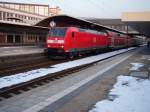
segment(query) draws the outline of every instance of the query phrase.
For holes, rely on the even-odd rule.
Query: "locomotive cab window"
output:
[[[50,28],[49,35],[49,36],[54,37],[64,37],[66,32],[67,28],[52,28],[51,30]]]

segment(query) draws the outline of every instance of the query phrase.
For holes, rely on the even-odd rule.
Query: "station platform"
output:
[[[45,52],[44,51],[44,48],[43,48],[36,46],[19,46],[15,47],[0,47],[0,57],[10,56],[8,57],[15,56],[28,54],[41,53]]]
[[[69,74],[69,75],[59,79],[50,82],[41,86],[39,86],[35,88],[17,95],[12,94],[13,97],[6,99],[2,99],[0,102],[0,110],[4,112],[86,112],[91,109],[96,102],[106,98],[109,91],[113,86],[116,81],[116,77],[120,75],[132,75],[136,72],[139,73],[139,72],[143,73],[143,76],[139,76],[143,78],[148,78],[149,77],[144,74],[150,71],[150,49],[145,47],[141,47],[136,49],[110,58],[106,60],[101,61],[85,69],[83,69],[74,73]],[[131,70],[132,66],[131,62],[132,63],[139,63],[143,64],[143,68],[142,66],[139,70]]]

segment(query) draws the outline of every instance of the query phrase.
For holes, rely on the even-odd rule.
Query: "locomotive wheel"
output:
[[[73,52],[69,52],[69,58],[72,59],[75,57],[75,53]]]
[[[78,57],[82,57],[83,55],[80,53],[78,53]]]

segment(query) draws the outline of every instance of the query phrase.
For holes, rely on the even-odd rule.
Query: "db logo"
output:
[[[96,43],[96,38],[93,38],[93,42]]]

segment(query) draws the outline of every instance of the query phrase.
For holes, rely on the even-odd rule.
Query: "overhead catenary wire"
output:
[[[80,12],[85,10],[79,10],[79,8],[77,7],[72,6],[72,2],[71,4],[70,0],[60,1],[62,0],[56,0],[58,1],[54,0],[52,0],[50,1],[54,3],[55,4],[59,4],[55,6],[59,6],[60,8],[63,7],[67,7],[68,10],[70,10],[77,15],[79,15],[79,13],[82,13]],[[89,2],[89,5],[93,6],[98,9],[99,13],[98,11],[99,14],[98,15],[99,17],[101,11],[101,15],[106,14],[104,15],[110,16],[113,14],[109,12],[109,8],[107,8],[105,9],[103,5],[105,4],[104,1],[100,1],[102,5],[98,4],[93,0],[87,0],[83,2]],[[67,10],[63,10],[66,12],[65,13],[69,14]],[[87,9],[88,5],[87,7],[82,7],[85,9]],[[84,13],[83,11],[83,15],[84,17]],[[82,2],[84,1],[79,1]],[[107,6],[106,4],[105,6]],[[72,13],[71,15],[73,15]]]
[[[89,2],[98,9],[101,9],[103,11],[102,14],[103,12],[109,16],[113,15],[109,12],[109,8],[105,8],[108,10],[106,11],[103,5],[102,7],[101,5],[96,3],[92,0],[86,0]],[[102,4],[104,5],[104,2],[102,0],[101,3]],[[105,6],[107,6],[106,4]]]
[[[68,10],[76,10],[72,12],[79,14],[77,13],[81,11],[82,10],[78,10],[80,9],[73,7],[69,7],[72,5],[67,5],[70,3],[66,3],[66,1],[69,2],[68,0],[62,1],[57,1],[59,0],[55,1],[57,0],[52,0],[50,1],[56,3],[54,4],[59,4],[61,5],[58,7],[62,8],[60,6],[65,7],[67,7]],[[67,12],[66,14],[68,14]],[[63,3],[62,4],[62,2],[63,2]]]

